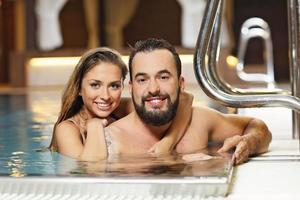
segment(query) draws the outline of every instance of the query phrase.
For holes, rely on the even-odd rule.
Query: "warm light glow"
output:
[[[193,62],[193,55],[180,55],[180,57],[182,64],[184,63],[188,63]]]
[[[232,55],[228,56],[227,55],[226,62],[228,66],[228,67],[233,68],[235,68],[238,63],[238,59],[234,56],[230,56]]]
[[[80,58],[81,57],[43,57],[41,58],[31,58],[28,63],[30,67],[37,68],[61,66],[70,67],[75,67],[78,62]],[[181,58],[182,63],[186,63],[193,62],[193,55],[180,55],[180,60]],[[127,64],[128,64],[129,56],[122,56],[123,61]]]
[[[36,68],[43,67],[49,67],[62,66],[66,66],[75,67],[76,65],[79,61],[80,57],[43,57],[41,58],[31,58],[28,63],[30,67]],[[123,61],[126,63],[128,62],[128,56],[122,56]]]
[[[61,66],[75,66],[78,62],[80,58],[81,57],[44,57],[42,58],[33,58],[29,60],[29,66],[32,67],[44,67]]]

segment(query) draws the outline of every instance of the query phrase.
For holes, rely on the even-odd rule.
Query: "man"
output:
[[[110,125],[106,130],[109,134],[114,142],[114,153],[121,154],[137,154],[144,153],[164,136],[166,131],[169,127],[176,113],[178,103],[179,93],[184,89],[184,80],[181,74],[181,61],[173,46],[164,40],[154,39],[150,39],[137,42],[130,56],[129,61],[130,80],[129,87],[135,108],[134,112]],[[246,161],[249,155],[257,154],[267,151],[271,139],[271,135],[265,124],[260,120],[248,117],[233,115],[223,114],[208,108],[202,107],[194,107],[190,122],[187,127],[184,135],[173,149],[179,153],[191,153],[206,148],[209,141],[224,142],[223,146],[218,151],[223,152],[235,148],[234,156],[236,165]]]

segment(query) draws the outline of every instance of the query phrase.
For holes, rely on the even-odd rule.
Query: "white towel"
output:
[[[36,0],[35,10],[37,18],[37,42],[39,49],[45,51],[49,51],[57,48],[61,46],[63,43],[60,27],[59,20],[59,14],[61,10],[67,1],[68,0]]]

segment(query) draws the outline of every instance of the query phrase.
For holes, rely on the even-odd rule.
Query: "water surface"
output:
[[[218,177],[226,176],[231,168],[230,157],[220,157],[210,150],[205,153],[215,156],[208,160],[201,160],[197,159],[190,161],[183,160],[181,155],[169,155],[157,157],[146,155],[141,155],[133,157],[114,157],[109,160],[105,160],[100,162],[80,162],[61,155],[55,152],[51,152],[47,149],[51,138],[53,125],[56,120],[60,104],[60,91],[42,91],[23,94],[14,94],[0,95],[0,175],[5,176],[21,177],[28,176],[44,176],[109,177],[139,177],[143,178],[152,177],[166,177],[170,178],[175,177]]]

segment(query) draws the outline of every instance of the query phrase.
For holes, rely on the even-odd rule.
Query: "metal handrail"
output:
[[[286,107],[300,112],[300,99],[294,96],[288,95],[288,91],[281,91],[270,89],[265,92],[258,91],[254,89],[247,91],[229,86],[229,84],[222,82],[216,73],[217,52],[219,48],[216,49],[212,46],[210,46],[214,39],[219,38],[219,30],[214,26],[218,26],[218,19],[220,23],[221,14],[217,14],[223,9],[223,0],[211,0],[207,2],[196,46],[196,51],[194,57],[194,68],[197,81],[207,95],[226,106],[245,108],[250,107]]]
[[[300,0],[287,0],[288,8],[288,19],[289,41],[289,58],[290,72],[290,76],[292,95],[295,96],[300,97],[300,73],[299,69],[300,63],[299,57],[300,58],[300,24],[300,9],[299,11],[300,4]],[[295,138],[300,135],[300,113],[295,113],[297,112],[293,111],[292,119],[293,121],[293,138]]]
[[[220,30],[222,18],[222,11],[224,10],[219,8],[216,14],[218,15],[216,18],[215,23],[210,41],[210,43],[208,51],[209,56],[206,57],[209,63],[206,69],[209,73],[207,73],[210,77],[209,79],[211,80],[219,86],[222,90],[232,94],[242,94],[240,95],[249,94],[288,94],[291,92],[286,90],[278,89],[279,88],[270,90],[264,88],[252,90],[254,89],[243,89],[234,87],[223,81],[222,81],[218,75],[217,70],[217,66],[216,64],[218,59],[219,49],[219,40]],[[222,4],[223,2],[224,1],[219,2]],[[221,8],[224,6],[220,5]]]

